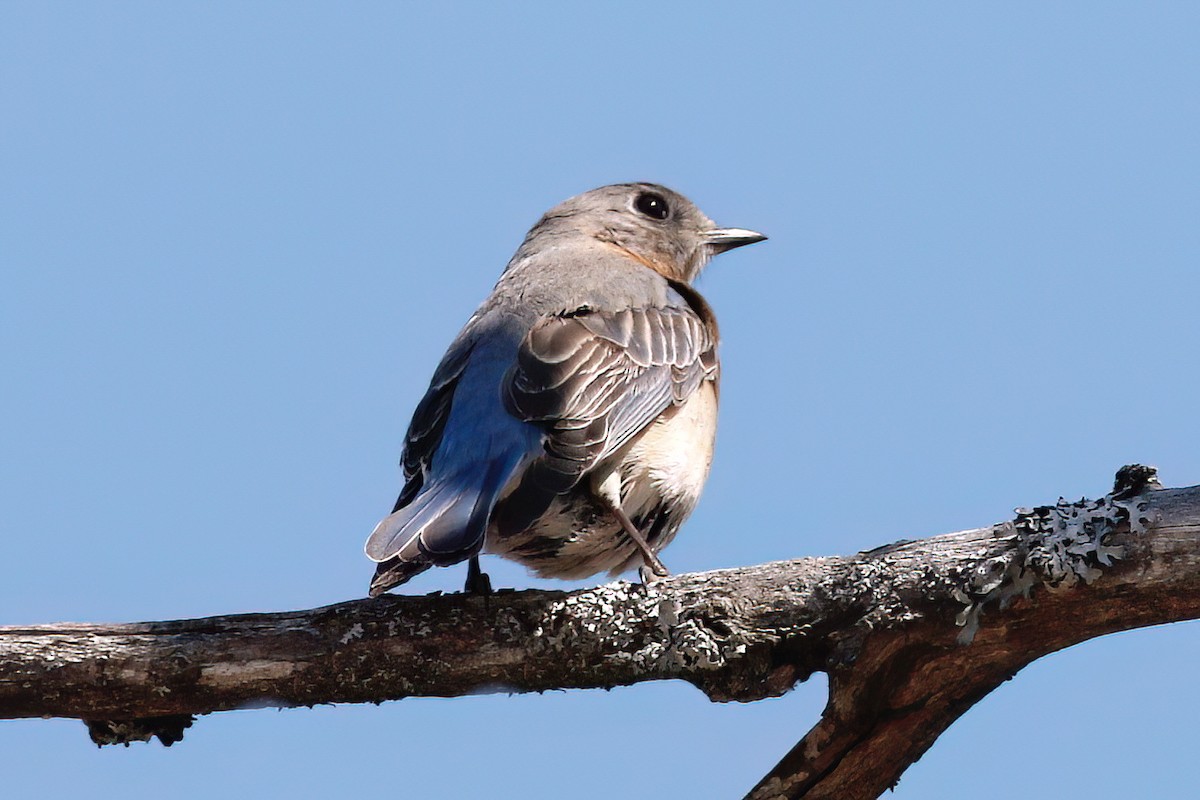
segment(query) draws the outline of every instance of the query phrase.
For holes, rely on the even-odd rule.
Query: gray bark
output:
[[[523,692],[567,688],[605,688],[650,680],[683,679],[718,701],[751,700],[780,695],[818,670],[830,675],[830,700],[821,720],[748,796],[754,798],[871,798],[886,790],[968,708],[1028,663],[1048,653],[1106,633],[1200,616],[1200,487],[1163,491],[1149,468],[1126,467],[1113,492],[1100,499],[1018,511],[1016,519],[986,528],[891,545],[848,557],[802,559],[731,570],[674,576],[647,587],[620,582],[578,592],[502,591],[488,597],[454,595],[388,596],[303,611],[113,625],[70,624],[0,627],[0,718],[57,716],[83,719],[101,744],[157,737],[168,744],[180,738],[193,715],[239,708],[394,700],[412,696],[455,696],[483,691]]]

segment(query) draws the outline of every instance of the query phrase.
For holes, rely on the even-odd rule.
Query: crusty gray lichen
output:
[[[1082,498],[1074,503],[1060,498],[1055,505],[1016,509],[1015,521],[997,527],[997,535],[1012,537],[1012,545],[1001,554],[980,561],[955,591],[955,597],[966,605],[955,621],[963,628],[958,640],[965,645],[973,640],[979,626],[979,617],[985,605],[994,601],[1003,610],[1018,596],[1028,597],[1034,587],[1041,586],[1053,591],[1091,583],[1125,554],[1125,547],[1108,543],[1108,537],[1123,526],[1135,534],[1143,533],[1150,521],[1144,513],[1147,505],[1141,494],[1117,492],[1093,501]],[[1150,472],[1150,480],[1142,482],[1148,489],[1158,485],[1152,468],[1141,467]]]
[[[596,640],[612,642],[617,649],[642,638],[646,611],[637,593],[645,591],[626,583],[618,582],[564,597],[549,606],[533,633],[533,640],[540,647],[565,655],[571,652],[579,641]]]
[[[1110,494],[1095,501],[1082,500],[1072,503],[1060,498],[1056,505],[1027,509],[1017,509],[1016,528],[1028,545],[1023,567],[1036,575],[1040,583],[1051,589],[1069,588],[1082,582],[1088,585],[1102,574],[1102,569],[1110,566],[1125,555],[1124,547],[1107,545],[1105,538],[1123,523],[1131,523],[1130,502],[1115,501]]]
[[[565,597],[549,607],[534,631],[534,639],[540,647],[577,658],[599,657],[633,664],[640,670],[665,676],[693,670],[719,669],[726,666],[729,658],[745,653],[747,645],[715,631],[687,609],[674,592],[661,592],[650,586],[616,582]],[[603,642],[604,653],[581,653],[579,642]]]
[[[906,601],[898,583],[904,576],[905,562],[890,555],[882,554],[876,557],[855,562],[850,565],[849,573],[820,583],[825,592],[853,599],[849,604],[865,607],[866,610],[857,623],[869,630],[879,627],[888,627],[918,619],[922,616]]]

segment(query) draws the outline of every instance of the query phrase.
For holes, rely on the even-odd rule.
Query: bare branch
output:
[[[686,679],[715,700],[751,700],[780,695],[817,670],[830,674],[830,699],[822,720],[749,795],[755,798],[870,798],[882,793],[959,715],[1022,667],[1042,655],[1109,632],[1200,617],[1200,487],[1159,491],[1151,469],[1125,470],[1116,490],[1102,499],[1019,511],[1017,519],[988,528],[895,544],[845,558],[806,559],[668,578],[648,588],[622,582],[570,593],[541,591],[500,592],[488,598],[457,595],[389,596],[305,611],[115,625],[72,624],[0,628],[0,718],[59,716],[85,719],[98,742],[122,742],[158,735],[166,744],[179,738],[193,715],[237,708],[343,702],[378,702],[412,696],[455,696],[490,691],[523,692],[565,688],[604,688],[651,680]]]

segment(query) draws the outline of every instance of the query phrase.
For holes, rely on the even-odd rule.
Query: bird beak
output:
[[[703,233],[706,244],[715,255],[738,247],[759,242],[768,239],[765,235],[752,230],[737,228],[716,228]]]

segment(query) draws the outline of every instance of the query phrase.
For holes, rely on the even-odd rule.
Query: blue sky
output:
[[[364,595],[370,571],[361,542],[395,498],[402,432],[438,358],[539,214],[565,197],[604,183],[654,179],[686,193],[720,224],[762,229],[771,241],[717,258],[699,283],[723,324],[723,405],[716,460],[705,499],[663,560],[678,572],[861,549],[1002,520],[1017,506],[1104,493],[1117,466],[1133,461],[1157,464],[1167,485],[1200,484],[1195,415],[1200,246],[1200,8],[1190,3],[606,5],[194,4],[129,3],[0,5],[0,483],[0,622],[125,621],[310,607]],[[152,796],[169,784],[175,796],[603,797],[644,790],[661,797],[739,797],[814,723],[825,700],[820,676],[780,700],[714,706],[687,685],[647,684],[617,691],[405,701],[378,706],[235,712],[201,719],[180,746],[96,750],[76,721],[0,721],[0,761],[12,796]],[[1197,626],[1189,623],[1098,639],[1035,663],[968,713],[901,779],[897,798],[1183,796],[1200,781],[1195,749]],[[464,578],[457,568],[422,575],[407,591],[457,590]],[[547,586],[508,564],[488,564],[498,586]]]

